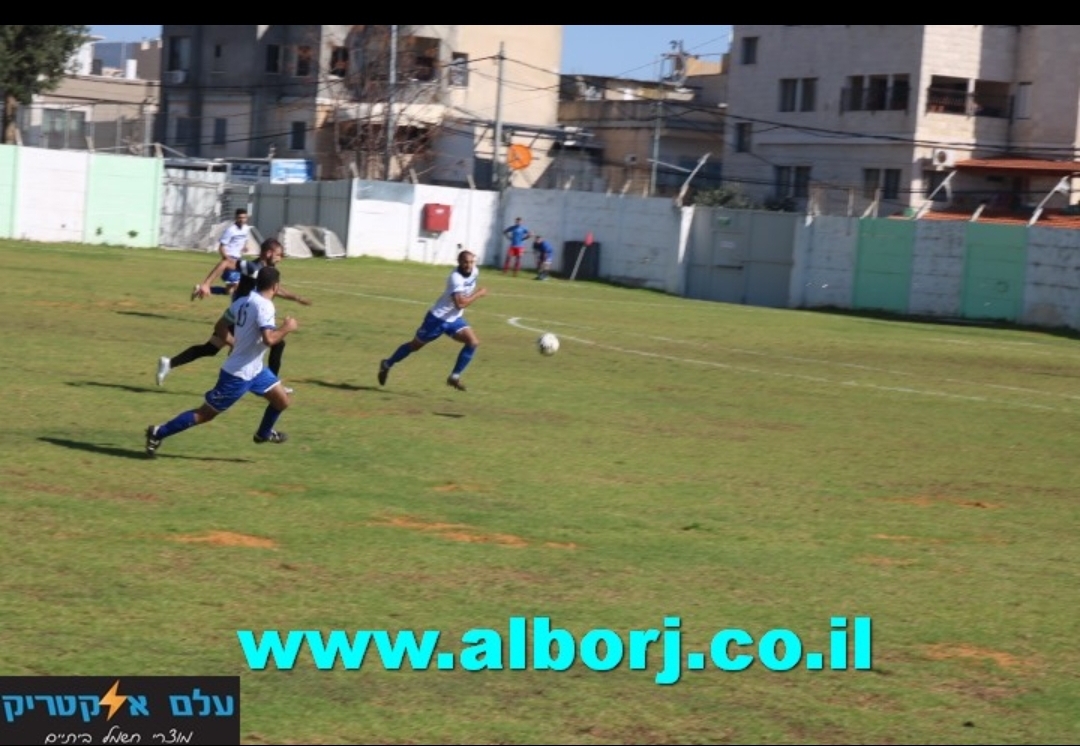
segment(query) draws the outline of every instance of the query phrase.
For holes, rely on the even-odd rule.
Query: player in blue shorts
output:
[[[463,250],[458,255],[458,266],[448,277],[445,290],[428,312],[412,340],[403,344],[387,359],[381,361],[378,373],[379,384],[385,386],[390,369],[414,352],[444,335],[449,336],[463,345],[452,371],[446,382],[450,386],[463,392],[467,389],[460,379],[462,374],[471,361],[479,344],[478,338],[463,316],[465,309],[477,300],[487,294],[487,288],[477,288],[479,271],[476,267],[476,257],[471,251]]]
[[[536,256],[537,270],[536,280],[545,280],[548,278],[553,258],[554,250],[551,243],[538,234],[535,238],[532,248]]]
[[[145,432],[145,450],[148,456],[155,456],[164,439],[195,426],[209,422],[227,410],[249,392],[265,398],[268,403],[253,439],[255,443],[285,443],[287,435],[274,429],[279,416],[289,405],[289,397],[277,376],[263,365],[265,351],[298,327],[297,320],[287,316],[279,329],[276,325],[274,299],[280,285],[280,275],[276,268],[266,267],[259,271],[254,292],[233,302],[229,311],[235,320],[233,350],[222,366],[215,387],[206,393],[204,403],[197,409],[185,411],[163,425],[150,425]],[[221,327],[228,324],[225,316],[218,322]]]
[[[261,267],[277,267],[284,258],[284,249],[278,240],[270,238],[263,241],[258,259],[239,259],[236,271],[238,278],[231,300],[248,295],[255,286],[255,280]],[[223,347],[232,345],[232,337],[227,328],[225,337],[218,336],[216,324],[212,335],[205,343],[191,346],[171,358],[163,356],[159,358],[156,379],[157,385],[162,386],[166,377],[172,370],[201,358],[217,355]],[[273,373],[279,376],[285,342],[282,341],[272,347],[268,359],[268,366]],[[303,305],[311,305],[311,301],[279,287],[276,297],[297,302]]]

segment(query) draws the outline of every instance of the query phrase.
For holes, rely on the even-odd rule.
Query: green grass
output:
[[[441,339],[395,368],[384,390],[374,380],[378,361],[408,339],[443,286],[448,268],[367,259],[286,261],[283,283],[316,301],[310,308],[277,302],[302,325],[288,340],[282,374],[297,393],[278,425],[291,436],[283,446],[251,443],[263,404],[251,396],[214,422],[167,439],[154,461],[143,458],[143,429],[199,404],[225,354],[174,370],[161,389],[152,380],[157,359],[206,340],[224,300],[188,301],[188,289],[212,266],[212,256],[178,252],[0,242],[0,374],[5,398],[0,430],[0,674],[241,675],[244,743],[1073,743],[1080,739],[1079,613],[1080,349],[1074,340],[1031,331],[942,325],[726,305],[588,283],[536,282],[481,269],[490,293],[467,312],[482,342],[461,394],[444,385],[458,346]],[[439,629],[450,651],[470,627],[505,629],[510,616],[547,616],[580,639],[591,628],[659,629],[666,615],[681,616],[685,651],[705,651],[714,631],[737,626],[757,636],[777,626],[799,633],[807,650],[826,650],[830,616],[873,618],[873,671],[770,672],[757,662],[746,672],[688,671],[676,686],[656,685],[657,653],[646,671],[588,671],[386,672],[369,656],[362,671],[320,671],[306,658],[291,671],[249,671],[235,634],[239,629]],[[533,343],[542,329],[558,333],[563,347],[555,357],[540,357]]]

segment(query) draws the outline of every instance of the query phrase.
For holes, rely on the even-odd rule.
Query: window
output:
[[[182,36],[174,36],[169,37],[167,58],[167,71],[186,71],[190,69],[191,43],[190,37]]]
[[[81,111],[62,109],[44,109],[41,128],[42,146],[47,148],[62,149],[70,148],[85,149],[87,145],[85,138],[86,128],[86,114]]]
[[[197,136],[197,120],[189,117],[178,117],[176,121],[176,141],[179,146],[192,146],[196,144]]]
[[[306,123],[302,121],[294,121],[291,126],[290,141],[290,150],[305,150]]]
[[[214,136],[213,145],[225,145],[227,137],[227,118],[215,118],[214,123]]]
[[[910,88],[909,77],[905,74],[893,76],[893,80],[891,94],[889,104],[889,109],[896,110],[907,111],[909,102]]]
[[[846,110],[855,111],[863,110],[864,91],[863,90],[863,76],[851,76],[848,81],[847,102]]]
[[[899,196],[901,173],[900,169],[886,169],[884,172],[884,180],[882,190],[882,195],[883,199],[896,200]]]
[[[804,198],[808,197],[811,170],[809,166],[790,167],[786,166],[774,167],[774,174],[776,197],[781,199],[789,197]]]
[[[742,39],[741,50],[741,64],[748,65],[756,64],[757,60],[758,37],[747,37]]]
[[[928,198],[933,194],[935,202],[946,202],[950,199],[948,193],[949,186],[939,190],[945,180],[948,174],[943,171],[930,171],[928,172],[924,170],[925,180],[925,191],[924,196]],[[936,194],[933,193],[938,190]]]
[[[453,87],[468,87],[468,54],[456,52],[452,54],[452,58],[448,73],[448,84]]]
[[[816,88],[817,78],[804,78],[801,82],[801,90],[799,110],[803,112],[807,112],[814,111],[816,107]]]
[[[866,109],[870,111],[877,111],[884,110],[886,106],[888,86],[888,76],[874,75],[869,77],[866,99]]]
[[[403,71],[405,79],[421,82],[429,82],[437,80],[436,73],[439,56],[439,39],[435,38],[412,36],[403,41],[405,48],[402,56],[407,68]]]
[[[348,72],[349,56],[349,51],[347,47],[339,46],[333,48],[331,55],[329,74],[334,77],[342,78],[346,76]]]
[[[295,70],[294,75],[297,77],[306,77],[311,74],[313,55],[313,49],[309,46],[298,46],[296,50]]]
[[[736,131],[735,152],[750,152],[751,146],[752,123],[738,123],[736,126]]]
[[[808,166],[802,166],[794,168],[794,179],[793,196],[797,198],[804,198],[808,197],[811,168]]]
[[[276,74],[280,72],[281,48],[278,44],[268,44],[266,50],[266,59],[265,72]]]
[[[814,111],[816,107],[816,78],[806,78],[802,79],[780,79],[780,102],[779,111],[784,112],[802,111],[803,112]]]
[[[214,48],[212,68],[212,72],[221,72],[224,70],[223,47],[221,44],[215,44]]]
[[[1025,119],[1030,118],[1031,106],[1031,83],[1019,83],[1016,88],[1015,101],[1015,114],[1017,119]]]
[[[877,195],[877,190],[880,183],[881,173],[880,169],[863,169],[864,176],[863,181],[863,197],[867,199],[874,199]]]
[[[901,174],[901,169],[864,169],[863,190],[863,197],[867,199],[875,199],[878,195],[878,190],[881,189],[881,199],[898,200]]]
[[[796,105],[798,89],[798,79],[780,79],[780,91],[779,112],[792,112],[796,110]]]

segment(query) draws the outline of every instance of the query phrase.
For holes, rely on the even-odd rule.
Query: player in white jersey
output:
[[[471,251],[463,250],[458,255],[458,266],[448,277],[445,290],[428,312],[412,340],[403,344],[387,359],[381,361],[378,373],[379,385],[385,385],[391,368],[414,352],[444,335],[449,336],[463,345],[452,371],[446,382],[450,386],[462,391],[467,389],[460,379],[461,375],[472,360],[479,342],[477,336],[464,317],[464,310],[474,302],[487,294],[487,288],[477,288],[479,271],[476,267],[476,257]]]
[[[226,227],[219,241],[218,252],[221,258],[202,283],[195,285],[191,295],[192,300],[212,294],[231,295],[235,286],[240,278],[238,267],[251,233],[251,227],[248,223],[248,211],[243,208],[238,208],[235,213],[235,221]],[[220,275],[225,283],[225,287],[212,287],[212,284]]]
[[[268,403],[253,439],[255,443],[284,443],[288,436],[274,429],[279,416],[289,405],[289,397],[277,376],[263,365],[265,351],[298,327],[295,318],[287,317],[280,328],[276,327],[274,299],[280,285],[280,274],[275,267],[265,267],[259,271],[254,292],[233,302],[229,310],[235,320],[233,350],[222,366],[215,387],[206,393],[204,403],[197,409],[185,411],[164,424],[146,428],[146,455],[153,457],[164,439],[195,426],[209,422],[228,409],[246,394],[251,393],[264,397]],[[228,320],[224,317],[218,323],[225,326]]]

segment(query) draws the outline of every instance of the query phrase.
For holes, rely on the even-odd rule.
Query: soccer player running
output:
[[[218,252],[221,258],[202,283],[195,285],[192,291],[191,301],[212,294],[230,294],[240,278],[236,269],[250,236],[251,227],[248,223],[248,211],[243,208],[238,208],[235,213],[234,223],[226,227],[219,241]],[[219,276],[224,280],[225,286],[210,287]]]
[[[255,287],[255,279],[262,267],[275,267],[284,259],[284,249],[278,240],[271,238],[261,244],[259,257],[254,260],[240,259],[237,265],[238,280],[232,296],[232,300],[247,296]],[[207,342],[189,347],[175,356],[159,358],[156,380],[158,386],[162,386],[165,378],[172,369],[182,366],[201,358],[215,356],[225,345],[232,346],[233,340],[228,326],[224,327],[225,337],[219,336],[217,323],[214,330]],[[268,359],[268,367],[275,375],[279,375],[285,342],[283,340],[271,347]],[[311,305],[311,301],[279,287],[276,297],[297,302],[306,306]],[[288,394],[293,392],[287,388]]]
[[[473,358],[480,341],[464,317],[464,310],[477,300],[487,294],[487,288],[477,288],[479,271],[476,267],[476,255],[466,249],[458,253],[458,266],[448,277],[445,290],[426,314],[413,339],[399,346],[390,358],[381,361],[378,373],[379,385],[385,385],[391,368],[426,345],[445,335],[463,344],[446,384],[460,391],[467,390],[461,379],[462,374]]]
[[[276,324],[276,311],[273,301],[281,283],[277,268],[268,267],[259,271],[254,292],[233,302],[230,309],[235,322],[235,340],[233,350],[222,366],[215,387],[206,393],[204,402],[199,408],[183,412],[162,425],[151,425],[145,431],[145,452],[153,458],[165,439],[197,425],[208,423],[227,410],[248,392],[265,398],[268,403],[253,439],[255,443],[285,443],[288,435],[273,429],[280,415],[289,405],[289,397],[276,375],[264,366],[263,357],[266,350],[298,328],[297,320],[287,316],[279,329]],[[227,320],[223,317],[217,324],[225,325]]]

